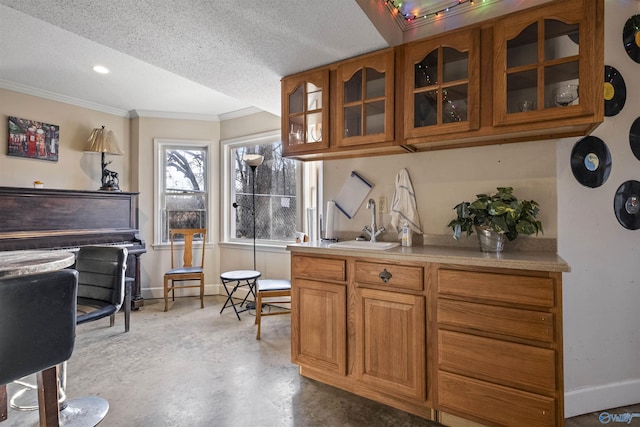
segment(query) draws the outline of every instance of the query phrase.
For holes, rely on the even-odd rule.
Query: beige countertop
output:
[[[303,253],[348,256],[367,258],[373,258],[392,261],[408,261],[453,264],[471,266],[529,270],[559,272],[570,272],[570,266],[557,253],[544,251],[504,251],[500,253],[488,253],[482,252],[477,248],[446,246],[427,246],[397,247],[386,250],[376,250],[333,248],[327,246],[332,242],[320,241],[293,244],[287,245],[287,250],[297,253]]]

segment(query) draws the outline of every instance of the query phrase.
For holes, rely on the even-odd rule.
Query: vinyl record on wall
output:
[[[624,227],[631,230],[636,230],[640,228],[640,182],[634,180],[630,180],[623,183],[616,192],[614,199],[614,211],[619,223]]]
[[[629,136],[629,141],[631,149],[635,157],[640,161],[640,117],[638,117],[633,123],[630,129]]]
[[[624,79],[617,69],[609,65],[605,65],[604,90],[605,116],[613,116],[619,113],[624,106],[626,99],[626,85]]]
[[[640,14],[631,17],[627,20],[623,29],[622,37],[625,51],[633,61],[640,63]]]
[[[587,187],[595,188],[601,186],[608,178],[611,171],[612,162],[610,152],[606,144],[600,138],[593,136],[587,136],[578,141],[574,146],[571,153],[571,168],[574,176],[578,182]]]

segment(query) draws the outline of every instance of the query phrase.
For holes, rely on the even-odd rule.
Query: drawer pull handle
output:
[[[392,278],[392,274],[387,271],[386,268],[379,274],[379,278],[385,283],[388,283],[391,278]]]

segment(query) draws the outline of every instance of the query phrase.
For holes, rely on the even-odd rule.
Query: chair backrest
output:
[[[77,288],[78,273],[72,268],[53,272],[19,276],[0,280],[0,384],[5,384],[30,374],[52,367],[69,359],[73,351],[75,340]]]
[[[79,272],[78,285],[78,297],[106,302],[115,306],[115,311],[119,310],[123,303],[125,292],[125,272],[128,252],[126,248],[114,247],[87,246],[81,247],[77,254],[75,269]]]
[[[171,229],[170,232],[171,256],[171,268],[182,267],[194,267],[194,248],[193,246],[194,236],[200,235],[203,243],[201,253],[200,264],[195,266],[204,268],[206,237],[206,228],[194,228],[190,229]],[[177,236],[183,236],[184,242],[182,258],[182,265],[175,265],[178,261],[177,250],[178,252],[178,246],[173,243],[178,241]]]

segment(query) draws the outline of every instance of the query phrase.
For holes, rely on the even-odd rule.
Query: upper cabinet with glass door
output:
[[[335,105],[336,123],[336,146],[349,146],[394,141],[394,52],[392,48],[370,55],[366,55],[353,60],[340,63],[337,68],[336,74],[337,85]]]
[[[603,66],[598,43],[597,20],[602,20],[602,9],[598,17],[598,6],[603,4],[601,0],[569,0],[508,16],[495,23],[494,30],[494,126],[535,122],[537,126],[543,126],[544,122],[598,115],[602,108]]]
[[[329,148],[328,120],[329,116],[329,69],[320,69],[287,77],[282,80],[282,136],[284,156],[295,154],[312,152]]]
[[[404,79],[404,132],[406,138],[413,138],[473,130],[479,128],[480,58],[480,30],[476,28],[422,41],[411,43],[405,46],[405,59],[403,67]]]

